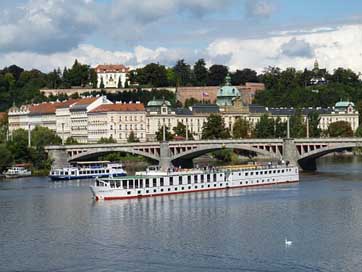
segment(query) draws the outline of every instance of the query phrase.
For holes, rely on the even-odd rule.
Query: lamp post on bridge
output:
[[[32,124],[28,123],[28,147],[31,147],[31,125]]]

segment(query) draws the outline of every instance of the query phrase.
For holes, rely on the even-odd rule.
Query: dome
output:
[[[335,108],[347,108],[350,104],[353,108],[355,106],[353,102],[345,101],[340,101],[335,104]]]
[[[217,97],[238,97],[240,96],[240,92],[239,91],[236,87],[230,86],[222,86],[224,87],[220,88],[217,94]]]
[[[147,107],[160,107],[164,104],[169,107],[171,106],[171,103],[169,101],[165,100],[152,100],[147,103]]]

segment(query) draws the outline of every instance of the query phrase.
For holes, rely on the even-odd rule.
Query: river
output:
[[[362,271],[362,159],[357,157],[327,158],[319,160],[317,173],[301,175],[301,182],[297,184],[248,189],[242,189],[119,201],[97,202],[92,201],[88,181],[50,182],[45,178],[31,178],[0,182],[0,271],[255,271]],[[293,242],[290,247],[285,247],[285,238]]]

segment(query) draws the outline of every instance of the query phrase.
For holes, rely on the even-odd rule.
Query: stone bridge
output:
[[[308,170],[316,170],[316,159],[326,154],[334,152],[362,146],[362,138],[302,138],[300,139],[247,139],[213,140],[181,141],[136,143],[69,145],[47,146],[46,150],[53,160],[53,167],[62,167],[74,161],[84,161],[100,155],[112,152],[124,152],[132,154],[139,155],[149,158],[159,163],[162,168],[167,168],[173,164],[178,164],[192,161],[192,159],[212,151],[224,149],[230,149],[246,151],[266,156],[272,159],[283,159],[299,165],[301,169]]]

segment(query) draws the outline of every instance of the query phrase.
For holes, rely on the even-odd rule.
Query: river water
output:
[[[330,158],[320,160],[317,174],[302,174],[300,184],[180,195],[120,201],[96,202],[92,201],[88,181],[50,182],[45,178],[29,178],[0,183],[0,271],[264,271],[362,271],[362,159],[354,157]],[[285,237],[294,243],[289,247],[285,246]]]

